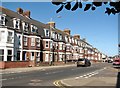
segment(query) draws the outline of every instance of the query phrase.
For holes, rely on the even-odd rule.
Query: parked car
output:
[[[77,62],[77,67],[82,66],[86,66],[84,67],[88,66],[91,66],[91,64],[90,60],[89,60],[85,58],[79,58]]]
[[[113,63],[113,61],[112,60],[108,60],[108,63]]]
[[[113,62],[113,67],[120,67],[120,58],[115,58]]]

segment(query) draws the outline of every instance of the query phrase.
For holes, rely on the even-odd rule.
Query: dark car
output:
[[[89,60],[85,58],[79,58],[77,62],[77,67],[82,66],[86,66],[84,67],[88,66],[91,66],[91,64],[90,60]]]

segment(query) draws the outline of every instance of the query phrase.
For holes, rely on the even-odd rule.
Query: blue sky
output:
[[[103,12],[105,12],[105,8],[104,4],[103,6],[98,8],[94,11],[88,10],[90,11],[84,12],[83,9],[77,9],[76,11],[72,12],[73,11],[68,11],[65,9],[58,13],[56,13],[56,11],[59,7],[60,6],[56,6],[49,2],[23,2],[25,3],[19,2],[5,2],[1,4],[3,5],[2,6],[11,10],[16,11],[17,8],[20,7],[25,10],[30,10],[31,12],[31,16],[32,18],[44,23],[45,23],[49,22],[52,17],[52,20],[56,22],[56,28],[61,29],[59,30],[64,30],[65,28],[69,28],[71,31],[71,35],[78,34],[80,34],[81,38],[86,38],[88,42],[89,43],[95,47],[102,52],[110,56],[118,54],[118,19],[118,15],[111,15],[109,16]],[[57,16],[61,16],[61,18],[57,18]]]

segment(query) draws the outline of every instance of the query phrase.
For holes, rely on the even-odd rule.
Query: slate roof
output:
[[[38,21],[35,20],[31,18],[26,17],[16,12],[10,10],[3,7],[0,7],[0,12],[3,12],[1,13],[6,14],[8,19],[7,26],[11,26],[9,27],[13,26],[13,24],[12,20],[9,19],[13,18],[17,18],[21,20],[34,25],[38,27],[38,31],[39,35],[41,35],[43,38],[45,36],[43,28],[47,27],[47,25]]]

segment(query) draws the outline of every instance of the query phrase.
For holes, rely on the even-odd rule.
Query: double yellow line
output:
[[[60,88],[66,88],[66,87],[62,85],[60,80],[57,80],[53,82],[54,85]]]

